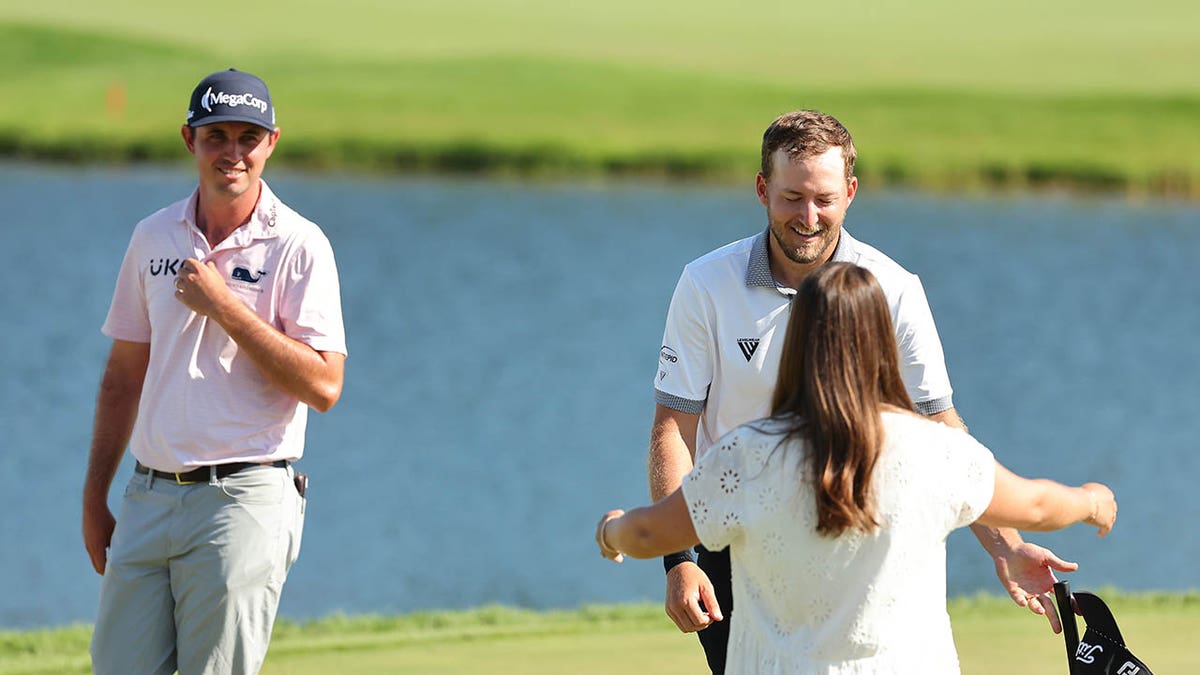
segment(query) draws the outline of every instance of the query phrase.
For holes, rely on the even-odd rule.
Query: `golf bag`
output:
[[[1068,581],[1055,583],[1056,602],[1066,644],[1070,675],[1152,675],[1151,670],[1128,650],[1112,613],[1098,596],[1085,592],[1071,593]],[[1087,629],[1083,637],[1079,638],[1072,598],[1084,619]]]

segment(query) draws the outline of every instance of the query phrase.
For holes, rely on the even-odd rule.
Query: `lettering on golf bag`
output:
[[[1090,664],[1095,662],[1095,653],[1104,651],[1102,645],[1092,645],[1081,641],[1076,650],[1076,660]]]

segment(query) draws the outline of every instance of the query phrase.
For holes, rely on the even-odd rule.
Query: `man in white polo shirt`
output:
[[[158,211],[138,224],[129,243],[103,332],[114,340],[98,395],[83,503],[83,540],[94,567],[104,577],[91,652],[95,673],[256,673],[263,663],[284,580],[299,551],[305,502],[305,479],[290,464],[302,456],[307,408],[328,411],[340,397],[346,352],[337,271],[331,246],[319,228],[279,201],[260,176],[280,136],[266,83],[252,75],[232,69],[211,74],[194,89],[182,137],[197,166],[200,184],[190,197]],[[137,461],[116,520],[107,506],[108,491],[127,445]]]
[[[841,226],[859,185],[853,171],[857,154],[850,135],[834,117],[813,111],[798,111],[778,117],[764,133],[757,193],[768,214],[767,230],[713,251],[687,265],[676,287],[668,313],[655,384],[656,411],[652,429],[648,463],[651,498],[658,500],[677,490],[699,454],[734,427],[768,415],[794,290],[807,273],[832,260],[850,262],[871,270],[882,286],[890,307],[901,355],[902,375],[918,412],[952,426],[966,429],[955,410],[941,343],[920,280],[877,250],[851,237]],[[666,611],[683,632],[698,631],[712,672],[723,673],[732,599],[728,550],[713,552],[700,548],[696,563],[689,550],[667,557]],[[1017,532],[973,526],[976,536],[997,562],[997,575],[1016,603],[1048,617],[1055,632],[1060,629],[1053,611],[1053,569],[1072,572],[1076,567],[1043,548],[1023,542]]]

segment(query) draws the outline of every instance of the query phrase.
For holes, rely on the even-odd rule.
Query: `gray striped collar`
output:
[[[748,264],[745,280],[747,287],[762,287],[774,289],[777,285],[770,270],[767,242],[769,231],[765,230],[754,238]]]
[[[770,269],[767,239],[770,235],[767,229],[755,236],[749,258],[745,281],[747,287],[762,287],[776,289],[784,288],[775,281]],[[855,251],[857,242],[843,227],[838,242],[830,259],[831,262],[857,262]]]
[[[830,259],[830,262],[847,262],[857,264],[859,257],[857,252],[858,244],[857,240],[852,237],[848,231],[843,227],[840,234],[838,243]]]

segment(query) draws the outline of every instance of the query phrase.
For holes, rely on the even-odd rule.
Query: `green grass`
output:
[[[0,2],[0,157],[112,162],[179,159],[183,151],[174,130],[182,121],[190,88],[206,73],[232,64],[256,72],[271,82],[284,134],[277,160],[299,166],[380,170],[484,172],[538,175],[631,173],[747,180],[757,166],[757,143],[766,124],[781,111],[811,106],[837,114],[857,137],[864,181],[946,189],[1060,185],[1095,190],[1200,195],[1200,79],[1200,44],[1191,28],[1200,23],[1200,4],[1174,0],[1137,5],[1106,0],[1087,5],[1026,0],[1004,3],[827,3],[615,2],[597,4],[472,0],[450,3],[347,1],[336,9],[270,0],[249,4],[218,0],[199,12],[188,6],[150,2],[30,3]]]
[[[703,672],[703,656],[694,636],[678,634],[657,604],[584,607],[578,610],[539,612],[492,606],[464,612],[422,612],[399,616],[330,617],[306,623],[278,622],[263,675],[318,675],[344,671],[355,675],[467,673],[521,674],[692,673]],[[1028,675],[1058,675],[1065,672],[1065,653],[1062,638],[1051,633],[1043,620],[994,595],[955,599],[948,603],[963,671],[969,675],[1005,675],[1017,670]],[[1192,645],[1183,637],[1200,633],[1200,593],[1162,594],[1125,594],[1109,589],[1100,591],[1117,618],[1129,646],[1158,673],[1190,673],[1196,662]],[[0,674],[31,673],[88,673],[87,647],[90,627],[75,626],[45,631],[0,632]]]
[[[226,62],[280,57],[281,63],[374,62],[396,64],[467,57],[524,56],[543,61],[589,61],[721,75],[739,79],[843,89],[892,86],[983,91],[1196,93],[1200,56],[1193,29],[1200,21],[1200,7],[1187,0],[1157,0],[1139,3],[1098,0],[1085,4],[1060,0],[985,0],[966,4],[944,0],[899,3],[853,0],[838,3],[726,2],[719,0],[610,0],[604,3],[556,2],[552,0],[462,0],[452,3],[382,0],[342,0],[336,4],[211,0],[201,12],[185,5],[128,0],[83,3],[0,0],[0,19],[158,41]]]

